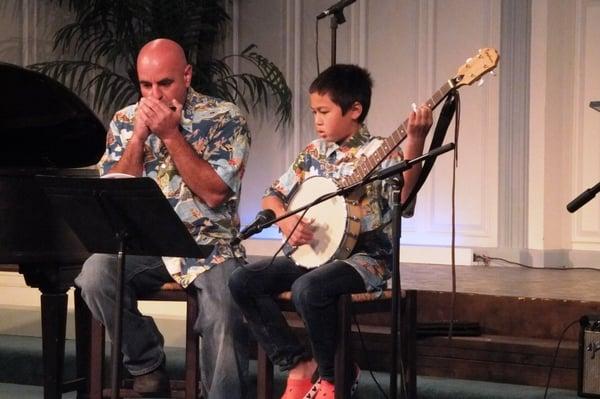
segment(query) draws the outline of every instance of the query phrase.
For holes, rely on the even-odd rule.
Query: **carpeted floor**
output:
[[[43,399],[43,391],[40,385],[42,380],[41,338],[6,335],[0,335],[0,399]],[[544,399],[544,388],[526,386],[430,377],[418,377],[418,399]],[[369,372],[364,369],[361,374],[359,387],[354,399],[372,399],[385,398],[378,388]],[[170,375],[179,376],[183,374],[183,348],[167,348],[168,370]],[[65,378],[74,377],[74,342],[69,339],[66,343]],[[564,390],[550,389],[547,399],[577,399],[576,392]],[[386,393],[389,385],[389,375],[384,373],[373,373],[375,377]],[[283,391],[284,376],[276,372],[275,379],[275,393]],[[63,399],[75,399],[75,393],[63,394]],[[250,370],[251,380],[255,373],[255,365],[252,361]],[[255,387],[252,383],[250,390],[254,395]]]

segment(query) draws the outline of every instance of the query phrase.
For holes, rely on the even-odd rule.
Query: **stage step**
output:
[[[600,312],[600,303],[589,301],[457,293],[454,301],[455,305],[454,317],[463,320],[478,321],[483,335],[479,337],[457,337],[451,340],[444,337],[437,337],[420,340],[418,346],[418,373],[424,375],[472,379],[542,386],[546,384],[548,374],[558,342],[564,332],[552,375],[551,386],[575,390],[577,385],[579,320],[583,315]],[[452,317],[450,306],[452,302],[451,293],[444,292],[420,291],[418,295],[418,321],[448,320]]]
[[[453,339],[447,339],[447,322],[452,316],[450,311],[451,293],[419,290],[417,304],[418,324],[417,371],[419,375],[541,386],[545,386],[558,342],[562,332],[571,323],[576,322],[565,332],[554,366],[550,386],[574,390],[577,388],[579,319],[583,314],[600,313],[600,304],[595,302],[486,295],[460,293],[456,295],[454,317],[460,319],[454,329]],[[389,328],[389,314],[359,316],[362,341],[353,325],[353,351],[360,365],[376,370],[386,370],[390,365]],[[294,321],[299,333],[303,333],[302,322]]]
[[[417,357],[417,373],[421,376],[443,377],[537,386],[545,386],[558,340],[488,334],[472,335],[473,329],[468,330],[468,336],[453,336],[451,340],[446,336],[431,336],[431,329],[418,326]],[[389,327],[361,322],[358,329],[354,323],[351,343],[354,356],[361,368],[382,371],[388,370],[391,362]],[[550,383],[550,387],[577,390],[577,342],[572,340],[562,340]],[[306,334],[301,321],[295,315],[287,314],[288,320],[297,334],[306,340]],[[457,333],[464,333],[464,330],[458,329]],[[386,314],[379,317],[385,318]]]
[[[446,337],[427,338],[419,341],[417,350],[418,358],[418,373],[422,375],[479,380],[528,385],[545,386],[557,344],[556,340],[490,335],[486,334],[478,337],[455,337],[450,340]],[[577,343],[573,341],[562,341],[555,363],[549,386],[575,390],[577,386]]]

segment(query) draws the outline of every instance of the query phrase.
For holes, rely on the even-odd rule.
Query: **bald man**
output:
[[[250,144],[250,138],[245,119],[234,104],[200,94],[191,88],[192,68],[187,62],[183,49],[176,42],[166,39],[157,39],[148,43],[140,50],[137,61],[137,71],[142,98],[138,102],[117,112],[110,123],[106,151],[98,165],[101,174],[123,173],[135,176],[147,176],[155,180],[198,244],[215,246],[212,254],[204,259],[127,256],[125,265],[122,349],[125,367],[134,377],[134,390],[143,395],[169,393],[169,381],[165,368],[164,340],[151,317],[143,316],[137,308],[137,294],[159,289],[163,283],[174,280],[184,287],[192,286],[197,290],[199,309],[194,328],[202,340],[200,357],[201,377],[204,399],[230,399],[245,397],[248,362],[246,351],[247,334],[239,310],[230,297],[227,282],[228,276],[245,256],[242,246],[230,244],[239,231],[238,209],[242,179]],[[92,314],[112,332],[116,277],[116,256],[106,254],[94,254],[85,263],[76,281]]]

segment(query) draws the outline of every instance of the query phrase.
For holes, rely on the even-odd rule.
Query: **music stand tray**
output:
[[[155,182],[149,178],[130,178],[110,179],[46,176],[37,175],[36,179],[52,205],[65,220],[76,234],[89,252],[117,254],[117,294],[114,311],[114,325],[112,348],[112,398],[118,398],[121,378],[121,351],[123,269],[126,254],[136,255],[205,258],[212,252],[212,246],[201,246],[196,243],[191,235]]]
[[[35,176],[38,182],[53,206],[75,232],[88,251],[92,253],[107,253],[116,254],[119,250],[120,241],[116,236],[121,233],[128,233],[124,248],[129,255],[170,256],[204,258],[210,254],[212,247],[198,245],[154,181],[148,177],[140,178],[104,179],[94,178],[43,176]]]

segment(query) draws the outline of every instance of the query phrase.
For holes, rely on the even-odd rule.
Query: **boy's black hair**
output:
[[[359,124],[364,121],[370,108],[371,96],[373,82],[368,71],[356,65],[346,64],[336,64],[331,66],[319,74],[311,84],[309,89],[309,93],[328,94],[333,102],[340,106],[343,116],[355,102],[359,102],[362,106],[362,112],[358,119]]]

